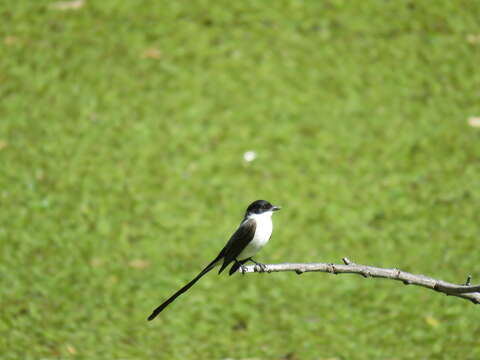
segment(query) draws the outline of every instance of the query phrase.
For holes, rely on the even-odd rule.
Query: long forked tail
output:
[[[175,293],[168,299],[155,309],[152,313],[148,318],[149,321],[151,321],[171,303],[178,297],[189,289],[201,278],[216,266],[219,259],[218,257],[214,260],[206,267],[192,280]]]

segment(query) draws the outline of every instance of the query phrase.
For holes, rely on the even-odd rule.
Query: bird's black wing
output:
[[[248,219],[242,223],[239,227],[231,237],[222,251],[220,255],[223,255],[224,261],[218,273],[220,273],[233,261],[237,258],[237,257],[243,250],[253,238],[255,233],[256,227],[256,221],[253,219]]]

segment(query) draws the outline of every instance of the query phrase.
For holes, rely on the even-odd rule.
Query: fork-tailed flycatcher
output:
[[[247,262],[251,261],[264,268],[264,265],[256,262],[251,258],[269,241],[273,228],[271,216],[274,211],[280,210],[280,207],[275,206],[264,200],[257,200],[250,204],[247,209],[243,220],[238,228],[215,259],[209,264],[192,280],[154,310],[147,320],[152,320],[179,296],[185,292],[197,282],[202,277],[215,267],[221,264],[219,275],[232,261],[233,264],[229,271],[229,275],[233,274]]]

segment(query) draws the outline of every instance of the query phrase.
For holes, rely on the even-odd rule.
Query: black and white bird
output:
[[[202,277],[215,267],[220,265],[219,274],[230,264],[233,264],[229,271],[229,275],[233,274],[247,262],[251,261],[264,268],[264,265],[256,262],[252,258],[269,240],[273,231],[272,216],[273,212],[280,210],[280,207],[273,205],[267,201],[263,200],[257,200],[250,204],[247,209],[241,224],[215,259],[209,264],[192,280],[154,310],[147,320],[152,320],[179,296],[189,289]]]

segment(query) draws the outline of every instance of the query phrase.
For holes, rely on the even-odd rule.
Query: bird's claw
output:
[[[255,266],[255,271],[258,272],[266,272],[267,270],[267,266],[264,264],[260,263],[256,263]]]

